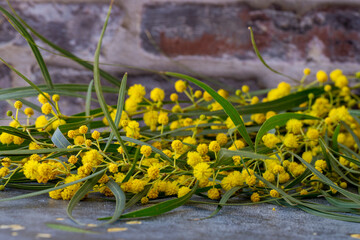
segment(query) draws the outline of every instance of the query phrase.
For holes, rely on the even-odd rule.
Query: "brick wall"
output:
[[[117,66],[104,66],[105,69],[119,76],[125,71],[130,72],[129,79],[130,83],[143,82],[149,87],[161,86],[169,89],[171,87],[164,79],[140,68],[181,72],[208,76],[208,82],[214,86],[220,85],[225,88],[233,89],[245,83],[255,88],[270,87],[285,79],[272,73],[263,66],[253,52],[247,27],[252,26],[254,30],[256,41],[263,56],[272,67],[289,75],[300,78],[304,67],[309,67],[315,71],[319,69],[330,70],[334,68],[342,68],[347,74],[359,70],[360,56],[360,0],[304,0],[300,1],[292,0],[237,0],[116,0],[104,42],[101,57],[103,63],[117,64]],[[24,0],[18,1],[10,0],[20,15],[34,28],[51,40],[68,50],[85,59],[92,60],[96,45],[107,10],[109,1],[101,0]],[[5,19],[1,17],[0,26],[0,56],[6,60],[36,83],[43,82],[34,58],[27,44]],[[44,56],[55,82],[73,82],[88,83],[92,76],[81,67],[59,56],[43,51]],[[27,84],[0,64],[0,87],[23,86]],[[6,1],[0,0],[0,5],[6,6]],[[137,66],[129,69],[123,65]],[[48,47],[39,42],[40,46]]]

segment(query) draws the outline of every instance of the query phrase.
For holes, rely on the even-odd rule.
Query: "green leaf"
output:
[[[227,164],[229,160],[231,163],[233,155],[234,156],[239,156],[244,158],[259,159],[265,160],[268,159],[274,159],[268,156],[252,152],[248,151],[244,151],[240,150],[234,151],[223,148],[221,148],[218,154],[218,161],[216,164],[216,166]]]
[[[43,154],[59,152],[65,153],[74,152],[78,152],[78,151],[86,149],[86,148],[64,148],[47,148],[49,149],[45,149],[27,150],[16,150],[0,151],[0,154],[1,156],[6,155],[26,155],[39,154]]]
[[[14,27],[25,39],[28,43],[37,61],[45,81],[49,88],[53,89],[53,84],[49,73],[45,63],[42,56],[33,39],[31,36],[20,22],[13,16],[10,13],[0,6],[0,10],[3,14],[10,22]]]
[[[114,213],[111,219],[108,221],[100,225],[110,224],[114,222],[119,219],[122,214],[123,210],[125,209],[126,197],[120,186],[112,179],[110,178],[106,185],[112,192],[114,195],[116,200],[116,204]]]
[[[125,97],[126,93],[127,75],[127,73],[125,73],[121,82],[121,86],[120,86],[117,104],[117,109],[115,118],[115,122],[114,122],[116,127],[119,126],[120,121],[124,106]],[[106,152],[107,149],[112,141],[115,134],[113,133],[115,132],[111,132],[107,143],[103,151]]]
[[[276,127],[280,127],[285,126],[288,120],[293,119],[308,119],[319,120],[319,118],[312,116],[304,114],[290,113],[282,113],[284,114],[280,114],[273,116],[264,122],[257,134],[255,141],[255,149],[257,149],[257,146],[263,136],[270,130]]]
[[[91,82],[89,84],[86,97],[85,110],[85,116],[90,116],[91,104],[91,97],[93,85],[93,82],[95,81],[91,80]]]
[[[337,138],[339,134],[340,130],[340,126],[342,125],[339,124],[334,131],[332,139],[332,147],[334,151],[338,152],[339,150],[339,148]]]
[[[23,79],[33,88],[46,98],[50,104],[51,104],[55,107],[53,103],[44,93],[39,87],[22,74],[12,66],[5,61],[5,60],[0,57],[0,61],[2,62],[13,71],[19,76]],[[1,6],[0,8],[1,10]]]
[[[60,130],[61,129],[57,128],[54,133],[51,139],[55,146],[59,148],[66,148],[72,144],[68,141]]]
[[[80,58],[68,51],[64,49],[50,41],[42,35],[40,34],[36,31],[23,20],[16,12],[8,0],[7,1],[8,5],[11,9],[13,13],[21,22],[24,26],[32,32],[35,36],[48,45],[62,54],[69,59],[74,61],[86,68],[90,70],[94,69],[93,68],[93,65],[92,65],[86,61]],[[115,86],[119,86],[120,85],[117,79],[113,76],[105,71],[101,70],[100,71],[100,75],[109,82],[115,85]]]
[[[260,61],[264,64],[263,65],[271,71],[277,74],[287,78],[293,81],[298,82],[300,81],[296,79],[291,77],[291,76],[286,75],[277,71],[272,68],[265,62],[260,53],[255,42],[255,40],[253,32],[251,27],[247,28],[250,30],[251,37],[251,41],[255,52]]]
[[[112,7],[113,1],[112,1],[110,5],[104,25],[99,39],[94,58],[94,82],[96,94],[98,98],[99,102],[100,105],[112,131],[115,135],[118,141],[124,150],[127,159],[130,159],[127,150],[123,141],[117,129],[117,127],[112,119],[108,110],[102,90],[102,88],[100,80],[99,61],[100,53],[102,42],[103,37],[105,33]]]
[[[226,203],[233,194],[237,191],[241,189],[241,187],[233,187],[233,188],[227,191],[222,197],[219,203],[219,204],[215,210],[211,213],[209,217],[204,218],[202,219],[207,219],[212,217],[215,216],[222,208],[224,203],[225,205]],[[223,205],[220,205],[221,204]]]
[[[145,186],[144,190],[134,195],[125,205],[125,209],[129,208],[141,200],[142,197],[146,196],[148,192],[152,186],[153,185],[148,185],[146,186]]]
[[[89,230],[78,228],[71,226],[63,224],[55,223],[46,223],[46,226],[53,229],[58,230],[69,232],[77,233],[88,234],[99,234],[99,232],[97,232]]]
[[[337,185],[324,175],[320,172],[313,166],[296,154],[292,152],[288,152],[294,156],[306,166],[324,183],[330,186],[346,197],[350,199],[354,202],[356,202],[360,206],[360,195],[352,193],[342,188]]]
[[[121,219],[128,218],[132,218],[147,217],[156,216],[172,210],[185,204],[191,197],[196,190],[198,185],[198,183],[196,183],[192,190],[184,196],[180,198],[173,199],[165,201],[149,207],[131,212],[125,214],[121,216]],[[101,218],[98,220],[105,220],[110,218]]]
[[[211,87],[204,83],[196,79],[186,75],[177,73],[169,72],[165,72],[166,75],[186,80],[191,82],[195,84],[200,87],[211,95],[214,99],[216,101],[222,106],[225,112],[230,118],[233,122],[235,126],[239,126],[237,128],[240,134],[248,144],[251,148],[253,148],[253,144],[251,139],[249,135],[246,130],[244,123],[239,114],[231,103],[221,96],[214,90]]]
[[[69,202],[67,209],[67,213],[70,219],[74,221],[76,223],[80,225],[85,225],[76,220],[72,215],[72,212],[74,208],[79,202],[82,198],[83,199],[86,194],[92,190],[95,185],[96,185],[103,175],[104,174],[99,174],[88,180],[79,188]],[[100,171],[105,169],[98,169],[97,172],[102,172]]]

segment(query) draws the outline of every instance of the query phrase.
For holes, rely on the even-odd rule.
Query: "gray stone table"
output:
[[[126,221],[118,221],[111,225],[100,228],[90,228],[100,234],[89,234],[68,232],[54,229],[47,227],[46,223],[58,223],[76,226],[66,215],[67,201],[54,200],[45,195],[9,202],[0,202],[0,239],[54,239],[65,240],[78,239],[164,239],[304,239],[308,240],[317,239],[353,239],[349,234],[360,233],[360,224],[327,219],[311,215],[298,209],[276,206],[269,204],[246,206],[226,206],[214,218],[203,220],[195,220],[207,216],[214,210],[215,206],[201,205],[186,205],[157,217],[137,220],[136,224],[130,224]],[[77,219],[81,219],[87,223],[98,223],[95,218],[111,215],[114,208],[114,202],[105,200],[94,194],[83,201],[75,208],[74,215]],[[18,195],[25,192],[17,190],[7,190],[0,193],[0,198]],[[107,228],[127,228],[127,230],[119,232],[107,232]]]

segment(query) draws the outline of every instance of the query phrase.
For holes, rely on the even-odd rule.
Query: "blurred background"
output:
[[[360,0],[192,0],[116,0],[104,40],[101,56],[102,67],[120,78],[126,70],[129,74],[129,84],[142,83],[148,88],[163,87],[169,94],[173,89],[173,83],[148,70],[173,71],[189,74],[203,80],[216,88],[222,88],[232,91],[247,83],[252,90],[275,86],[281,81],[290,81],[271,72],[259,61],[252,48],[248,26],[253,28],[256,42],[265,61],[273,68],[297,79],[301,78],[304,67],[308,67],[313,71],[309,80],[313,80],[316,72],[321,69],[329,72],[336,68],[341,68],[347,75],[359,71],[360,53]],[[10,0],[19,15],[25,19],[27,23],[50,40],[83,59],[92,61],[96,46],[107,11],[109,0]],[[0,56],[38,85],[44,82],[40,70],[26,41],[13,28],[3,16],[0,20]],[[54,83],[90,83],[93,74],[79,65],[61,56],[55,54],[49,46],[37,41],[44,48],[42,52]],[[5,66],[0,64],[0,88],[23,86],[28,85]],[[65,98],[72,108],[71,112],[83,111],[84,100]],[[6,0],[0,0],[0,5],[8,9]]]

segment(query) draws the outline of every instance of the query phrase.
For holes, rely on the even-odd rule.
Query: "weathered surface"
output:
[[[356,223],[350,223],[317,217],[296,209],[276,206],[270,204],[243,206],[226,206],[214,218],[202,220],[197,219],[207,217],[216,206],[194,205],[186,205],[160,216],[146,219],[140,219],[141,224],[127,224],[124,220],[105,227],[90,229],[99,232],[99,234],[83,234],[54,230],[47,227],[45,223],[58,223],[77,226],[67,218],[66,211],[67,201],[52,200],[48,196],[44,195],[27,199],[0,203],[2,215],[0,222],[0,239],[41,239],[37,237],[39,233],[51,234],[51,239],[63,240],[74,239],[140,239],[248,239],[273,239],[318,240],[327,239],[331,240],[344,239],[352,239],[349,234],[360,233],[360,226]],[[96,218],[111,215],[114,208],[114,202],[102,200],[98,195],[91,195],[86,200],[81,202],[74,210],[74,217],[85,223],[97,223]],[[13,190],[8,190],[0,193],[0,198],[18,195],[25,192]],[[4,229],[3,225],[10,225],[17,224],[23,226],[25,230],[15,231]],[[115,227],[128,228],[125,232],[107,233],[107,229]],[[13,232],[17,232],[17,237],[12,236]],[[61,222],[56,218],[64,218]],[[276,211],[271,210],[274,206]]]
[[[180,56],[184,55],[220,57],[231,56],[241,59],[252,59],[256,57],[253,51],[247,27],[253,27],[258,47],[265,57],[276,58],[286,61],[295,61],[303,60],[312,61],[312,56],[316,50],[333,62],[343,62],[352,61],[359,62],[360,44],[360,14],[358,8],[342,7],[317,8],[305,14],[300,15],[294,11],[274,8],[270,9],[254,9],[243,3],[233,4],[165,4],[150,4],[145,6],[142,24],[142,46],[151,53],[160,54],[159,49],[169,56]],[[149,32],[152,38],[146,33]]]

